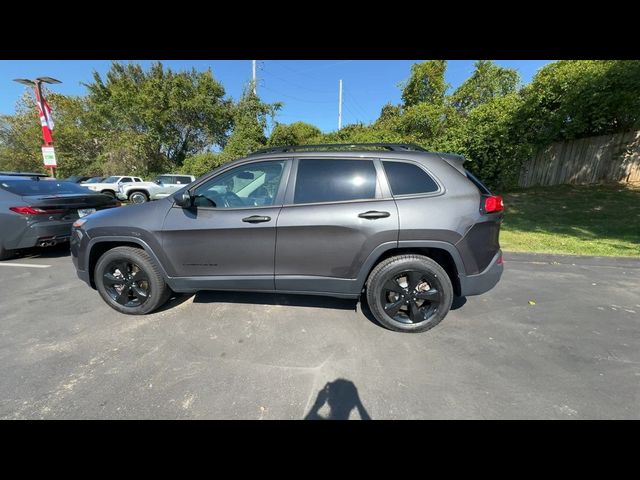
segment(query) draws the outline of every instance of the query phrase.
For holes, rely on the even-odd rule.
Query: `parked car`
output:
[[[172,291],[233,290],[325,295],[346,298],[359,298],[363,292],[373,316],[385,327],[398,331],[417,332],[431,329],[447,315],[455,296],[478,295],[494,287],[502,275],[503,263],[498,236],[503,215],[502,198],[493,194],[463,167],[463,156],[427,152],[416,146],[391,144],[365,144],[359,147],[334,145],[268,148],[215,170],[163,200],[97,213],[75,222],[71,242],[72,258],[80,278],[97,290],[107,304],[121,313],[144,314],[154,311],[168,299]]]
[[[45,175],[24,173],[12,174],[1,172],[0,177],[0,260],[10,258],[20,249],[38,246],[49,246],[69,241],[72,223],[76,220],[96,211],[117,206],[119,202],[107,196],[92,192],[74,183],[52,179],[48,179]]]
[[[70,176],[63,180],[65,181],[73,183],[81,183],[86,181],[93,177],[90,176]]]
[[[142,182],[141,177],[125,176],[109,176],[101,182],[95,183],[86,183],[82,185],[89,189],[115,198],[116,198],[119,185],[132,182]]]
[[[133,203],[144,203],[150,200],[155,200],[167,197],[181,188],[195,181],[195,177],[190,175],[172,174],[159,175],[153,182],[138,182],[126,184],[120,184],[118,189],[117,198],[121,200],[127,200]]]
[[[106,179],[108,177],[97,176],[95,177],[90,177],[90,178],[86,180],[81,182],[81,184],[94,183],[99,183]]]

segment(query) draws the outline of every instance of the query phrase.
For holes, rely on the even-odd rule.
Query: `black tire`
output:
[[[414,333],[427,331],[442,321],[449,311],[453,300],[453,288],[448,274],[437,262],[425,256],[417,255],[402,255],[388,258],[376,266],[371,272],[367,281],[366,296],[369,309],[380,324],[391,330]]]
[[[171,291],[166,284],[158,267],[148,254],[142,249],[122,246],[114,248],[103,254],[98,261],[94,270],[94,280],[98,291],[106,303],[114,309],[124,314],[137,315],[150,313],[165,303],[171,295]]]
[[[115,192],[111,190],[104,190],[100,192],[100,193],[108,196],[115,199],[116,197]]]
[[[128,197],[129,202],[131,203],[138,204],[145,203],[149,201],[149,196],[144,192],[140,191],[136,191],[131,193]]]

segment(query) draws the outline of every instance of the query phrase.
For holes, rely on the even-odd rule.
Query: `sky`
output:
[[[399,84],[409,76],[411,65],[421,60],[259,60],[257,64],[258,93],[264,102],[282,101],[284,105],[275,118],[280,123],[303,121],[316,125],[324,132],[337,130],[339,80],[343,79],[343,125],[359,122],[370,123],[378,117],[382,106],[388,103],[401,103]],[[51,90],[68,95],[82,95],[87,92],[82,83],[90,83],[94,69],[102,74],[109,70],[110,60],[30,60],[20,61],[0,60],[0,114],[10,114],[14,112],[16,102],[27,87],[11,81],[16,78],[31,78],[47,76],[62,80],[62,84],[52,86]],[[191,69],[204,70],[211,68],[215,78],[221,82],[229,96],[237,100],[252,74],[251,60],[162,60],[163,64],[175,70]],[[471,75],[475,60],[449,60],[446,77],[452,91]],[[517,69],[524,83],[528,83],[539,68],[550,62],[549,60],[497,60],[496,64]],[[154,61],[146,60],[135,60],[146,67]]]

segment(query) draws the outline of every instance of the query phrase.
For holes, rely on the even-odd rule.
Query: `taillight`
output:
[[[55,214],[64,213],[64,210],[45,210],[37,207],[25,206],[21,206],[19,207],[10,207],[10,210],[16,213],[24,215],[36,215],[51,214]]]
[[[493,195],[495,196],[491,196],[485,197],[484,202],[484,213],[493,213],[500,212],[504,210],[504,205],[503,200],[501,196]]]

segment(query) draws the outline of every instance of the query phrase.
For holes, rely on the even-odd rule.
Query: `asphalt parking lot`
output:
[[[484,296],[470,297],[432,331],[413,335],[390,332],[375,324],[356,301],[317,297],[209,292],[175,298],[163,311],[144,317],[122,316],[105,305],[96,293],[77,279],[65,247],[0,263],[0,418],[237,419],[369,418],[378,419],[465,418],[604,419],[640,418],[640,260],[621,261],[508,255],[501,284]]]

